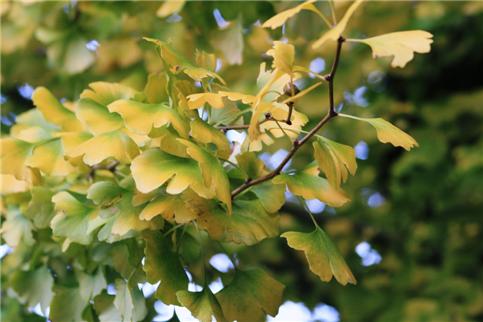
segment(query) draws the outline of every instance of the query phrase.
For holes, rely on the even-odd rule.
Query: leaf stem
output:
[[[248,180],[233,190],[231,195],[233,200],[238,195],[255,185],[265,182],[279,175],[284,167],[291,159],[300,148],[302,146],[307,142],[331,119],[339,114],[335,111],[334,96],[334,82],[337,69],[339,64],[342,46],[345,40],[341,35],[337,42],[337,47],[335,56],[331,71],[327,78],[329,85],[329,109],[326,115],[319,121],[315,127],[311,130],[300,140],[295,140],[291,149],[287,155],[273,171],[263,176],[252,180]]]

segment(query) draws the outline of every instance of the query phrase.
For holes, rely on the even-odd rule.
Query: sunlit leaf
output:
[[[397,67],[403,67],[414,58],[414,52],[419,53],[430,53],[433,34],[422,30],[412,30],[410,31],[406,31],[390,33],[365,39],[351,39],[351,41],[364,43],[370,46],[372,50],[374,58],[389,56],[394,56],[390,66]]]
[[[196,161],[186,158],[177,157],[166,153],[158,149],[151,149],[144,152],[133,161],[131,167],[132,174],[137,188],[140,192],[147,193],[155,189],[168,182],[166,190],[169,194],[179,194],[189,187],[201,196],[209,198],[212,194],[204,184],[201,172]]]
[[[179,12],[183,7],[186,1],[182,0],[166,0],[159,8],[156,13],[157,16],[163,18]]]
[[[49,90],[43,87],[38,87],[32,95],[32,99],[35,105],[42,113],[45,119],[61,128],[66,131],[79,131],[83,129],[82,125],[76,117],[74,113],[63,106],[54,96]]]
[[[182,137],[188,137],[189,124],[173,109],[164,104],[148,104],[130,100],[118,100],[108,105],[109,111],[119,113],[125,121],[127,127],[131,130],[140,134],[147,135],[150,133],[153,128],[158,128],[165,125],[172,125]]]
[[[274,41],[273,48],[267,51],[267,54],[273,57],[273,68],[283,71],[285,73],[292,73],[295,55],[295,49],[293,45],[279,41]]]
[[[231,198],[230,185],[227,174],[217,158],[205,149],[202,148],[190,141],[179,139],[180,142],[187,147],[187,152],[192,158],[198,162],[206,186],[211,187],[218,199],[224,203],[227,206],[229,215],[231,212],[232,203]]]
[[[324,231],[318,227],[311,233],[287,232],[280,236],[286,238],[289,246],[297,250],[304,251],[311,271],[318,275],[322,281],[330,281],[333,275],[339,283],[345,286],[347,283],[356,284],[356,280],[353,275],[350,269],[347,265],[335,246]]]
[[[282,297],[285,286],[260,269],[259,268],[247,270],[237,270],[234,279],[224,289],[215,295],[218,300],[227,319],[231,321],[246,322],[259,322],[266,321],[266,315],[275,316],[282,301]]]
[[[190,109],[195,109],[204,107],[205,104],[209,104],[211,107],[219,109],[224,108],[225,104],[224,106],[223,98],[220,94],[216,93],[211,93],[207,92],[207,93],[192,94],[187,97],[188,101],[188,105]]]
[[[347,10],[343,17],[338,23],[338,24],[327,32],[322,35],[318,40],[313,43],[312,47],[315,49],[323,46],[329,40],[333,41],[337,41],[344,31],[349,21],[353,14],[363,1],[364,0],[355,0],[350,6]]]
[[[8,174],[0,174],[0,194],[6,194],[22,192],[27,191],[29,187],[29,185],[27,181],[21,180],[16,179],[14,175]]]
[[[76,115],[79,120],[84,124],[89,131],[95,135],[113,131],[118,129],[123,126],[123,122],[119,114],[110,112],[105,105],[102,105],[93,100],[88,98],[83,99],[79,100],[76,106]]]
[[[36,269],[31,271],[16,270],[11,277],[10,283],[14,291],[21,301],[31,308],[39,304],[42,312],[46,313],[53,297],[53,293],[52,288],[54,283],[54,279],[46,266],[43,265]]]
[[[111,103],[117,100],[124,99],[132,99],[140,95],[140,93],[130,87],[123,84],[106,82],[93,82],[88,85],[90,89],[86,89],[80,94],[80,98],[83,99],[87,98],[92,100],[98,103],[98,104],[106,106]]]
[[[191,130],[190,135],[198,142],[206,144],[213,143],[217,148],[217,155],[221,158],[228,159],[231,153],[231,149],[228,141],[226,137],[222,131],[211,126],[204,122],[199,119],[196,119],[190,122]]]
[[[366,122],[372,125],[376,129],[377,135],[378,140],[383,143],[390,143],[396,147],[400,146],[401,147],[408,151],[412,148],[416,146],[417,148],[418,143],[408,134],[398,128],[389,122],[381,118],[361,118],[350,115],[340,114],[342,116]]]
[[[7,174],[14,175],[16,179],[21,180],[27,178],[28,174],[28,170],[25,165],[26,161],[31,154],[34,146],[30,143],[19,140],[12,138],[6,138],[0,139],[0,150],[1,170],[2,174]]]
[[[33,245],[35,241],[34,240],[32,232],[32,224],[29,219],[24,216],[18,209],[9,209],[6,214],[6,220],[2,224],[0,232],[1,232],[2,237],[9,246],[13,248],[18,246],[22,243],[25,243],[27,245]]]
[[[172,250],[172,246],[170,240],[159,233],[144,233],[145,245],[145,255],[146,259],[143,268],[146,273],[147,280],[153,284],[161,282],[156,292],[156,297],[167,304],[179,304],[178,300],[176,296],[176,292],[186,290],[188,286],[188,280],[178,255]]]
[[[49,175],[56,176],[67,176],[73,169],[70,163],[67,162],[64,158],[64,150],[60,139],[55,139],[37,146],[33,150],[32,154],[27,160],[25,164],[31,167],[36,168]]]
[[[349,172],[352,176],[356,173],[357,166],[354,149],[352,147],[338,143],[329,139],[320,137],[313,143],[314,151],[314,157],[318,164],[320,169],[326,176],[329,182],[333,187],[338,188],[342,182],[346,182]]]
[[[78,146],[72,149],[68,155],[71,157],[83,156],[83,161],[88,165],[95,165],[109,158],[113,158],[122,163],[129,164],[134,157],[140,152],[135,142],[127,135],[121,131],[117,131],[106,132],[85,141]]]
[[[286,184],[288,188],[292,193],[305,199],[317,199],[333,207],[339,207],[343,205],[349,200],[344,193],[328,184],[327,180],[317,175],[313,175],[305,172],[300,171],[292,174],[283,173],[272,180],[273,183],[278,184]]]
[[[297,14],[302,10],[306,10],[317,11],[317,10],[313,4],[317,0],[311,0],[303,3],[295,7],[281,12],[276,15],[265,22],[261,25],[265,28],[275,29],[283,25],[288,19]]]
[[[161,214],[163,218],[169,221],[173,221],[177,223],[186,223],[196,219],[198,214],[190,207],[186,203],[185,197],[183,198],[184,194],[178,195],[164,195],[164,194],[157,197],[146,205],[141,212],[139,216],[142,220],[149,220]]]

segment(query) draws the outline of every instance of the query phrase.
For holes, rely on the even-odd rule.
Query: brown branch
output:
[[[241,185],[233,190],[231,195],[232,199],[244,191],[255,185],[268,181],[280,174],[283,168],[300,148],[302,146],[307,142],[331,119],[337,115],[334,102],[334,81],[339,63],[342,45],[345,40],[341,35],[337,42],[337,47],[335,57],[330,74],[325,77],[329,83],[329,109],[327,113],[317,124],[314,128],[310,131],[300,140],[295,140],[291,149],[287,155],[273,171],[263,176],[256,179],[248,179]]]

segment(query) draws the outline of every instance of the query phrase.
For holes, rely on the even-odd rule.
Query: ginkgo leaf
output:
[[[227,242],[231,242],[248,245],[253,245],[266,238],[274,237],[278,235],[278,218],[268,213],[259,201],[255,200],[250,201],[246,200],[235,200],[233,207],[233,211],[231,216],[227,216],[223,210],[216,206],[210,207],[204,210],[197,220],[199,226],[207,231],[213,239]]]
[[[83,160],[86,164],[91,166],[99,163],[111,157],[123,164],[129,164],[134,157],[138,155],[139,150],[135,142],[127,135],[119,130],[103,133],[85,141],[78,146],[74,148],[69,152],[68,156],[72,157],[83,156]]]
[[[200,322],[211,322],[214,317],[217,322],[226,322],[222,309],[218,301],[209,288],[206,287],[200,292],[178,291],[176,294],[179,302],[191,312],[193,316],[197,318]]]
[[[179,12],[183,7],[185,3],[185,0],[166,0],[159,8],[156,13],[157,16],[163,18]]]
[[[312,199],[317,199],[333,207],[340,207],[350,200],[347,197],[342,191],[338,190],[330,185],[327,180],[317,175],[314,175],[301,171],[291,174],[283,173],[272,180],[273,183],[278,184],[286,184],[289,190],[294,194],[302,197],[307,200]]]
[[[87,195],[86,197],[94,202],[94,204],[106,207],[107,205],[111,205],[113,200],[119,198],[124,191],[121,187],[115,183],[111,181],[99,181],[92,184],[87,191]]]
[[[372,50],[374,58],[389,56],[394,56],[390,66],[394,67],[399,67],[403,68],[406,64],[414,58],[414,52],[419,53],[426,53],[430,52],[433,41],[431,33],[421,30],[412,30],[410,31],[405,31],[390,33],[365,39],[350,39],[350,41],[364,43],[370,46]]]
[[[197,81],[201,82],[204,78],[206,78],[210,77],[215,78],[221,82],[219,83],[225,84],[225,81],[217,74],[213,72],[203,68],[197,67],[185,67],[183,70],[184,73],[194,80]]]
[[[322,281],[329,282],[333,275],[339,283],[345,286],[347,283],[356,284],[356,280],[347,264],[325,232],[318,226],[313,232],[309,233],[291,232],[286,232],[280,236],[286,238],[289,246],[294,249],[304,251],[311,271],[319,276]]]
[[[135,283],[129,283],[121,279],[116,279],[115,284],[116,294],[114,300],[114,305],[120,313],[122,318],[120,322],[142,321],[147,314],[147,310],[145,300],[143,294]]]
[[[25,180],[28,176],[28,170],[26,167],[26,161],[32,153],[34,145],[27,142],[8,137],[0,139],[0,150],[1,170],[2,174],[9,174],[14,175],[16,179],[21,180]]]
[[[206,186],[211,188],[219,200],[223,202],[226,206],[230,215],[232,206],[230,184],[227,174],[217,158],[205,149],[200,147],[192,142],[183,139],[179,139],[179,142],[186,146],[188,155],[198,162]]]
[[[122,119],[119,114],[110,112],[105,105],[102,105],[93,100],[88,98],[83,99],[79,100],[76,106],[76,115],[78,119],[82,122],[89,131],[95,135],[113,131],[118,129],[122,127],[123,123]]]
[[[90,88],[83,91],[80,95],[81,99],[87,98],[92,100],[96,102],[101,105],[106,106],[115,101],[121,99],[132,99],[141,95],[142,94],[135,90],[130,87],[123,84],[106,82],[93,82],[88,85]]]
[[[10,247],[14,248],[18,246],[22,243],[29,246],[33,245],[35,241],[32,234],[32,224],[30,220],[22,214],[20,210],[15,208],[11,208],[6,211],[6,220],[2,222],[2,225],[0,231],[2,237],[5,241]]]
[[[213,127],[199,119],[196,119],[190,122],[191,131],[190,134],[196,141],[205,144],[213,143],[217,148],[217,155],[221,158],[228,159],[231,153],[230,145],[226,137],[220,130]]]
[[[240,19],[228,22],[224,27],[219,30],[214,31],[211,35],[210,42],[214,48],[218,49],[221,53],[224,60],[228,65],[241,65],[243,61],[243,55],[244,43],[243,36],[244,32],[243,25]]]
[[[140,232],[151,227],[151,223],[140,219],[139,217],[142,207],[135,207],[132,203],[132,194],[125,192],[119,202],[113,205],[111,208],[103,209],[100,214],[102,218],[105,218],[105,225],[100,230],[98,234],[99,240],[110,242],[114,242],[135,236]]]
[[[52,202],[54,203],[57,213],[52,220],[50,226],[51,226],[53,235],[66,238],[63,248],[65,249],[72,242],[87,245],[92,241],[93,233],[96,229],[104,224],[106,220],[100,217],[97,209],[89,207],[83,202],[67,192],[63,191],[56,194],[52,197]]]
[[[260,202],[267,212],[271,213],[275,213],[282,207],[285,202],[285,187],[282,185],[273,184],[269,182],[264,182],[266,183],[259,184],[252,187],[251,190],[258,198]]]
[[[159,147],[163,151],[173,155],[186,158],[188,155],[184,146],[179,144],[178,140],[180,137],[177,132],[172,129],[165,126],[160,128],[152,130],[149,136],[153,138],[151,141],[150,147]]]
[[[149,282],[153,284],[160,283],[156,292],[155,297],[167,304],[179,304],[178,300],[175,292],[187,290],[188,286],[188,279],[181,264],[179,255],[172,250],[172,246],[170,240],[162,235],[158,232],[147,232],[143,235],[145,242],[145,262],[142,269],[146,272],[146,277]]]
[[[204,107],[205,104],[209,104],[212,107],[218,109],[224,108],[225,105],[223,101],[223,96],[217,93],[213,93],[207,92],[208,93],[204,93],[192,94],[188,96],[187,95],[188,103],[188,107],[191,109],[195,109]]]
[[[31,187],[31,199],[29,202],[28,207],[25,211],[25,215],[30,218],[33,223],[34,227],[42,229],[49,227],[50,222],[54,214],[54,205],[51,200],[54,193],[48,188],[47,188],[41,186]]]
[[[255,102],[256,100],[256,96],[244,94],[236,92],[219,91],[218,94],[222,96],[227,98],[232,101],[242,101],[242,103],[247,104],[251,104]]]
[[[0,194],[2,195],[14,193],[23,192],[28,190],[29,186],[28,182],[23,180],[18,180],[14,175],[8,174],[0,174]]]
[[[267,51],[267,54],[273,57],[273,68],[281,71],[285,73],[292,73],[294,63],[295,53],[295,49],[293,45],[279,41],[274,41],[273,48]]]
[[[49,90],[43,87],[39,87],[33,92],[32,96],[32,100],[34,104],[41,112],[45,118],[45,119],[61,128],[66,131],[80,131],[84,128],[73,112],[64,107],[55,97]]]
[[[261,322],[266,321],[266,315],[268,314],[272,316],[276,315],[281,304],[283,293],[285,286],[260,269],[256,268],[254,269],[244,270],[238,269],[232,281],[218,293],[215,295],[221,306],[224,314],[229,321],[248,322]]]
[[[350,6],[345,13],[342,19],[338,23],[337,25],[322,35],[318,40],[313,43],[312,48],[316,49],[323,46],[328,40],[337,41],[344,31],[349,21],[353,14],[363,1],[364,0],[355,0]]]
[[[31,167],[36,168],[49,175],[56,176],[66,176],[73,171],[73,166],[68,162],[64,158],[64,150],[62,144],[61,139],[55,139],[46,142],[37,146],[33,150],[32,155],[28,157],[26,161],[26,165]]]
[[[130,100],[118,100],[108,105],[108,109],[112,112],[116,112],[120,114],[129,129],[133,131],[147,136],[153,128],[158,128],[167,125],[172,125],[181,137],[188,137],[189,125],[187,121],[173,109],[164,104],[148,104]]]
[[[162,215],[163,218],[169,221],[179,223],[186,223],[191,221],[197,218],[197,212],[194,212],[192,208],[187,206],[183,197],[183,194],[179,195],[163,195],[158,196],[144,207],[139,216],[140,220],[150,220],[159,215]]]
[[[281,26],[290,18],[298,13],[303,10],[318,11],[313,4],[317,0],[309,0],[295,7],[281,12],[269,19],[263,23],[262,27],[267,28],[275,29]]]
[[[338,188],[342,182],[346,181],[349,173],[354,176],[357,166],[354,149],[349,146],[335,142],[326,138],[319,137],[313,144],[314,150],[314,157],[318,164],[320,169],[326,176],[329,182],[333,187]]]
[[[155,104],[164,102],[168,101],[168,94],[166,88],[168,81],[167,77],[165,73],[158,73],[154,74],[149,74],[148,79],[143,91],[147,102],[151,104]]]
[[[80,291],[78,287],[70,287],[62,285],[55,284],[53,288],[54,292],[54,296],[50,304],[50,308],[49,319],[52,321],[83,321],[82,314],[88,302],[84,300],[81,296]]]
[[[246,178],[254,179],[266,174],[267,173],[264,162],[259,158],[257,157],[256,153],[252,152],[245,152],[237,155],[236,158],[239,167],[244,173]]]
[[[149,149],[144,152],[135,159],[131,165],[131,172],[136,184],[136,187],[140,192],[147,193],[159,187],[169,181],[165,191],[170,194],[179,194],[189,187],[199,195],[206,198],[210,198],[214,195],[205,185],[200,170],[196,161],[191,159],[178,157],[164,152],[158,149]]]
[[[366,122],[372,125],[376,129],[378,140],[383,143],[390,143],[396,147],[400,146],[401,147],[408,151],[412,148],[419,145],[414,138],[389,122],[381,118],[361,118],[350,115],[340,113],[341,116],[350,118]]]

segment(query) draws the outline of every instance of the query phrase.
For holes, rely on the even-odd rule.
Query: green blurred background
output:
[[[323,283],[308,270],[302,253],[293,251],[280,239],[267,240],[256,246],[238,250],[239,261],[265,267],[287,286],[285,304],[277,321],[436,321],[483,321],[483,121],[483,2],[440,2],[425,1],[389,2],[367,1],[353,18],[345,35],[355,38],[411,29],[423,29],[435,34],[431,53],[417,56],[404,70],[391,68],[388,60],[373,60],[369,48],[349,44],[344,47],[336,83],[336,97],[344,113],[362,116],[381,116],[414,136],[421,146],[409,153],[377,142],[372,128],[343,119],[336,120],[321,133],[356,148],[359,168],[356,176],[349,179],[344,187],[353,200],[348,206],[335,210],[315,201],[307,203],[338,246],[358,280],[357,286],[341,286],[335,282]],[[29,97],[36,86],[46,86],[58,97],[73,101],[90,82],[101,80],[124,83],[142,90],[149,73],[161,70],[160,62],[151,46],[140,39],[144,36],[167,40],[188,58],[193,59],[196,47],[214,53],[219,57],[218,68],[231,89],[253,93],[260,63],[269,60],[264,53],[274,40],[286,38],[296,46],[296,63],[318,72],[328,72],[335,48],[329,46],[319,51],[312,50],[310,44],[325,28],[316,15],[304,11],[280,29],[272,31],[263,30],[258,24],[284,9],[294,6],[296,2],[188,2],[178,14],[159,17],[160,2],[62,2],[2,1],[0,5],[1,21],[1,97],[2,133],[7,133],[17,114],[34,107]],[[312,225],[303,206],[295,201],[287,203],[282,210],[281,231],[295,228],[308,231]],[[327,109],[327,92],[321,89],[299,101],[296,107],[311,117],[309,129]],[[276,161],[287,147],[283,142],[270,148],[265,161]],[[309,146],[294,161],[294,165],[310,162],[313,155]],[[309,85],[315,80],[309,78],[298,81],[301,88]],[[327,13],[328,6],[323,2],[316,5]],[[343,3],[338,11],[339,17],[345,8]]]

